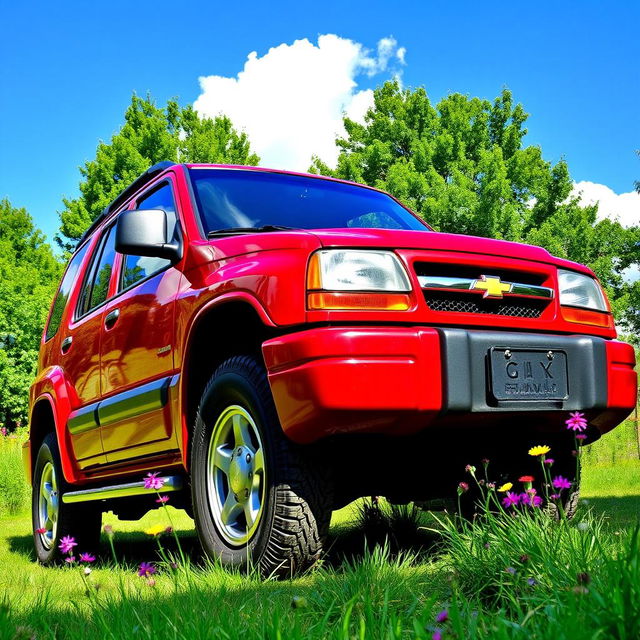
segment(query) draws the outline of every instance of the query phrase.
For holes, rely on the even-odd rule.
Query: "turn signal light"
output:
[[[410,295],[400,293],[369,293],[347,292],[310,292],[307,300],[309,310],[372,310],[395,311],[404,311],[409,309],[411,305]]]
[[[614,328],[613,316],[609,313],[578,308],[566,307],[561,307],[563,317],[566,321],[576,323],[612,329]]]

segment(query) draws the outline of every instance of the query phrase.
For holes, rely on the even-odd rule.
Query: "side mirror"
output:
[[[179,237],[179,228],[177,224],[173,238],[167,238],[167,214],[161,210],[128,210],[123,212],[118,216],[116,232],[115,248],[117,252],[126,254],[169,259],[174,263],[179,261],[182,256],[182,244]]]

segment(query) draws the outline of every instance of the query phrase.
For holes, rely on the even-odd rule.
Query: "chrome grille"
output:
[[[441,312],[465,313],[526,318],[539,318],[548,302],[529,299],[522,299],[506,298],[501,300],[487,299],[479,295],[451,292],[424,290],[425,301],[431,310]]]

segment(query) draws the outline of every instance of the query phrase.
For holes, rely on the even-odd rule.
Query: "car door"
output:
[[[106,301],[113,292],[112,272],[116,258],[115,247],[115,226],[110,224],[90,246],[91,258],[75,300],[69,303],[73,306],[68,310],[64,333],[60,337],[60,364],[67,378],[71,404],[74,408],[69,417],[67,426],[78,466],[83,470],[105,462],[96,410],[101,395],[100,372],[100,340]]]
[[[101,382],[103,399],[99,411],[103,445],[108,462],[116,462],[138,457],[159,455],[178,449],[170,408],[173,404],[170,399],[177,389],[178,376],[174,374],[173,352],[174,330],[174,307],[181,275],[167,259],[125,255],[120,257],[116,296],[106,306],[102,328],[101,357]],[[137,199],[135,208],[161,209],[166,212],[169,230],[175,228],[177,212],[171,180],[164,180]]]

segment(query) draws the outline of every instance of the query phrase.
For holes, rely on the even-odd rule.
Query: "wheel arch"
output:
[[[188,469],[190,450],[190,438],[198,405],[206,384],[217,367],[228,358],[237,355],[251,355],[263,364],[262,343],[276,334],[277,329],[262,307],[249,296],[224,296],[203,308],[194,319],[189,329],[183,352],[180,398],[182,425],[182,449],[183,463]]]

